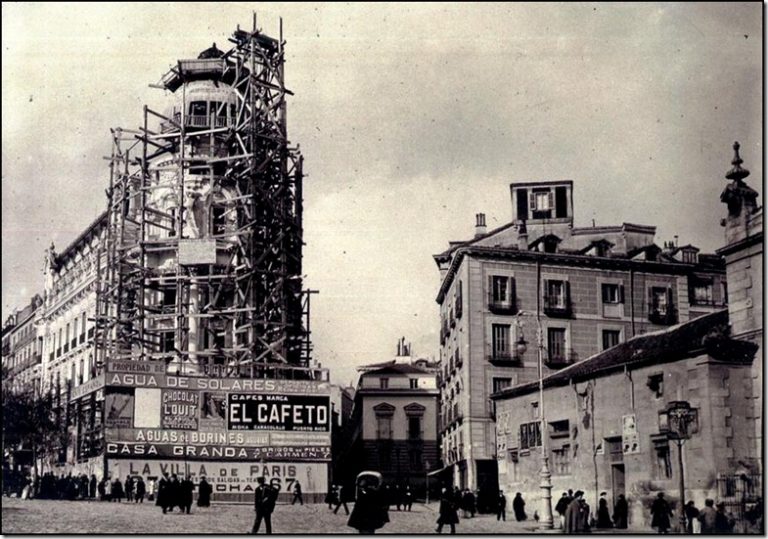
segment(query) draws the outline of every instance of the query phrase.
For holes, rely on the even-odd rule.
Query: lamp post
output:
[[[537,329],[537,358],[539,393],[539,401],[538,405],[540,420],[541,454],[540,486],[541,492],[541,512],[539,520],[539,529],[548,530],[553,528],[554,523],[552,507],[552,493],[551,472],[549,466],[548,443],[548,432],[545,413],[543,376],[544,378],[543,363],[543,332],[540,318],[537,313],[536,317]],[[516,317],[516,325],[519,335],[516,344],[516,350],[521,357],[527,349],[527,344],[524,338],[520,316],[532,314],[521,310]]]
[[[680,507],[679,516],[681,532],[685,532],[686,527],[685,506],[685,486],[683,456],[683,446],[686,440],[690,438],[691,434],[698,432],[698,410],[692,407],[688,401],[671,401],[663,411],[659,412],[659,426],[661,432],[666,432],[668,438],[676,442],[678,449],[679,487],[680,491]]]

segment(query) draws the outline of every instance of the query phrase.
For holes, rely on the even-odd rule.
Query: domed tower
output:
[[[302,158],[297,149],[289,146],[286,128],[286,96],[291,93],[284,87],[283,41],[258,32],[237,29],[230,40],[235,46],[225,53],[214,44],[193,59],[179,60],[156,86],[170,92],[173,103],[163,114],[144,106],[144,125],[137,131],[113,130],[114,146],[111,163],[108,259],[100,289],[100,361],[111,359],[165,359],[170,372],[217,375],[275,375],[291,369],[291,376],[309,364],[308,299],[302,292]]]

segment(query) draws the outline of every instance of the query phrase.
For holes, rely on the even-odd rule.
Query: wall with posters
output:
[[[282,489],[291,488],[297,479],[309,499],[321,500],[327,488],[329,463],[331,459],[331,426],[330,383],[321,381],[190,377],[167,374],[164,364],[156,362],[108,361],[105,377],[105,450],[108,474],[158,476],[165,470],[180,475],[188,473],[197,479],[204,474],[214,486],[214,501],[250,501],[259,473],[274,482],[279,481]]]

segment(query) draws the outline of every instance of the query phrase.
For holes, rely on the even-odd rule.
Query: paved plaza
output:
[[[177,533],[181,534],[244,533],[251,529],[254,511],[250,505],[215,505],[209,508],[194,507],[190,515],[175,513],[163,515],[160,508],[150,503],[139,504],[77,501],[26,500],[4,497],[2,509],[2,533]],[[312,534],[335,533],[357,533],[349,527],[342,508],[335,516],[326,505],[315,504],[302,506],[279,504],[273,516],[273,532],[278,533]],[[435,531],[437,504],[415,504],[411,512],[390,511],[390,522],[378,533],[430,533]],[[529,533],[535,529],[535,522],[499,522],[492,515],[481,515],[471,519],[462,519],[457,528],[458,533]]]

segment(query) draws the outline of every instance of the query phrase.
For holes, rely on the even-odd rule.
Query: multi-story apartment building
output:
[[[438,399],[437,376],[427,360],[417,360],[412,363],[395,360],[387,362],[359,367],[361,373],[355,393],[351,424],[351,433],[347,473],[343,480],[349,486],[353,486],[354,475],[364,470],[375,470],[382,474],[386,483],[401,485],[409,484],[417,495],[423,495],[428,470],[439,463],[438,445]]]
[[[709,313],[726,304],[725,270],[720,256],[700,253],[696,247],[665,242],[661,248],[654,241],[655,227],[626,223],[615,226],[574,227],[573,183],[569,181],[511,184],[512,222],[487,232],[484,214],[477,214],[476,236],[469,241],[451,242],[449,250],[434,256],[442,278],[437,300],[441,315],[441,437],[443,462],[453,468],[453,482],[462,487],[478,489],[485,495],[498,489],[493,405],[488,396],[504,388],[537,379],[539,341],[543,350],[545,375],[618,344],[635,335],[657,330]]]
[[[6,321],[3,330],[3,365],[7,370],[7,376],[11,383],[11,388],[15,391],[39,391],[40,387],[42,355],[42,340],[38,335],[36,321],[42,301],[40,295],[36,295],[31,298],[30,303],[20,310],[10,315]]]

